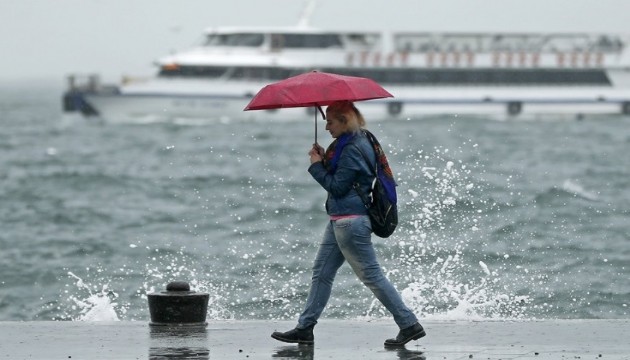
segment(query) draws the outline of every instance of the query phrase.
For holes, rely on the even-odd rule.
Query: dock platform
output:
[[[295,327],[295,321],[210,321],[207,326],[195,328],[168,328],[151,326],[143,322],[0,322],[0,359],[74,359],[241,359],[245,360],[264,359],[425,359],[429,360],[458,359],[533,359],[537,360],[558,359],[592,359],[607,360],[630,359],[630,320],[554,320],[532,321],[423,321],[427,336],[417,341],[412,341],[403,348],[385,348],[383,343],[386,338],[394,337],[398,330],[393,321],[323,320],[315,328],[315,344],[311,346],[280,343],[269,336],[274,331],[285,331]]]

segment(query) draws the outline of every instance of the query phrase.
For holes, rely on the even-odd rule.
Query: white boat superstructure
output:
[[[79,110],[88,115],[99,115],[109,120],[147,116],[253,120],[259,118],[295,119],[311,109],[242,112],[251,97],[266,84],[308,71],[315,70],[372,78],[393,94],[394,98],[364,102],[359,107],[371,118],[412,118],[430,114],[464,114],[495,115],[503,118],[548,115],[630,114],[630,55],[627,38],[621,35],[561,33],[542,34],[524,33],[460,33],[332,31],[300,26],[296,27],[227,27],[207,29],[202,43],[192,49],[157,60],[158,76],[147,80],[126,79],[114,86],[102,86],[94,77],[86,83],[79,84],[74,76],[63,100],[67,111]]]

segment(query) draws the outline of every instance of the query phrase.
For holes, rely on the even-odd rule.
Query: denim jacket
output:
[[[358,132],[356,135],[343,149],[339,159],[336,171],[332,174],[328,173],[322,162],[313,163],[308,170],[312,176],[328,193],[328,197],[326,203],[326,210],[329,215],[363,215],[367,214],[367,210],[363,201],[356,191],[353,187],[353,183],[359,183],[360,191],[366,196],[369,194],[372,182],[374,178],[374,165],[376,160],[374,150],[370,142],[363,132]],[[368,157],[370,164],[368,164],[359,149]]]

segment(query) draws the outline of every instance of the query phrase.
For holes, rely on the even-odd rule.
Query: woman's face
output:
[[[336,116],[332,116],[328,117],[327,115],[326,126],[326,130],[331,134],[332,138],[337,138],[343,134],[346,130],[345,128],[345,124]]]

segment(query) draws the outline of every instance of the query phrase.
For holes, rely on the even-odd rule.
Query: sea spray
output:
[[[207,319],[230,319],[234,317],[225,304],[224,289],[210,280],[212,276],[197,270],[195,261],[188,255],[184,247],[176,251],[164,249],[141,248],[132,243],[129,247],[137,251],[145,251],[146,257],[131,266],[124,266],[116,271],[107,269],[102,265],[96,263],[93,267],[84,269],[84,275],[80,277],[71,271],[66,271],[70,282],[65,284],[65,289],[60,296],[59,300],[45,306],[57,314],[52,320],[97,321],[139,320],[145,320],[148,316],[147,294],[165,290],[167,283],[174,280],[183,280],[189,282],[192,291],[210,293]],[[127,283],[136,278],[137,288],[128,288]],[[120,292],[125,293],[128,300],[122,301]],[[143,271],[132,270],[139,268]]]
[[[580,184],[568,179],[563,182],[562,186],[562,190],[572,194],[575,196],[580,197],[587,200],[594,201],[599,201],[599,197],[596,193],[589,191],[585,190]]]
[[[400,190],[404,189],[407,193],[401,206],[407,217],[407,226],[402,226],[396,237],[397,251],[392,252],[392,259],[399,270],[390,272],[392,277],[405,285],[401,293],[407,304],[421,317],[457,319],[510,318],[528,318],[527,305],[530,301],[528,294],[517,295],[509,289],[512,280],[503,277],[499,268],[493,271],[482,261],[485,252],[477,246],[484,243],[483,232],[479,231],[487,212],[499,212],[497,203],[484,199],[485,185],[481,177],[483,169],[478,162],[468,162],[460,158],[478,157],[476,144],[466,142],[455,152],[438,146],[431,151],[409,151],[405,159],[399,176]],[[367,313],[374,312],[373,305]],[[404,154],[403,149],[395,152]]]
[[[147,299],[147,294],[165,290],[166,283],[176,280],[184,281],[189,283],[191,291],[209,293],[207,320],[233,319],[233,315],[226,307],[226,299],[222,294],[226,293],[226,289],[220,284],[215,284],[211,279],[215,277],[196,268],[198,265],[193,257],[189,256],[186,248],[182,247],[178,250],[174,252],[170,251],[165,251],[161,255],[159,250],[147,247],[147,250],[157,256],[151,256],[144,265],[144,280],[141,288],[138,292],[141,299]]]
[[[85,283],[85,281],[70,271],[67,275],[76,281],[75,285],[78,292],[84,295],[72,294],[68,298],[75,304],[71,308],[77,312],[72,316],[72,320],[79,321],[120,321],[116,308],[119,306],[115,301],[118,297],[117,293],[109,289],[107,284],[102,285],[99,291],[97,286],[92,287]],[[118,310],[124,312],[124,309],[121,308]]]
[[[250,178],[233,191],[250,193],[252,205],[248,207],[235,206],[228,191],[216,197],[225,204],[229,221],[222,223],[231,231],[223,239],[207,239],[200,235],[197,225],[186,227],[193,239],[201,240],[188,246],[172,245],[179,240],[164,239],[161,244],[147,245],[141,238],[127,245],[135,261],[117,271],[102,269],[91,273],[93,283],[127,294],[128,301],[120,305],[122,299],[102,304],[108,306],[124,319],[141,320],[146,319],[146,294],[163,290],[168,282],[174,280],[189,281],[192,289],[209,293],[208,319],[261,318],[273,320],[295,319],[301,311],[310,281],[310,269],[321,231],[308,232],[295,217],[301,205],[284,183],[294,179],[271,174],[261,178]],[[527,317],[529,298],[527,293],[514,294],[510,283],[524,280],[520,278],[506,279],[503,274],[506,269],[528,272],[526,267],[519,268],[509,263],[510,257],[498,257],[499,261],[488,261],[483,239],[484,218],[488,213],[501,214],[500,206],[487,196],[484,182],[480,174],[485,170],[479,163],[465,158],[476,151],[476,146],[465,142],[457,152],[437,147],[431,151],[393,149],[394,157],[403,157],[395,168],[401,194],[401,225],[392,238],[385,240],[373,239],[385,257],[382,262],[383,268],[399,289],[406,302],[419,316],[450,319],[519,318]],[[369,318],[388,317],[388,313],[346,267],[342,267],[335,284],[338,291],[328,304],[327,315],[342,318],[361,312]],[[85,319],[92,295],[75,283],[75,293],[70,295],[74,308],[68,311],[72,319]],[[212,202],[204,198],[195,187],[189,191],[206,203]],[[136,289],[123,286],[131,280],[136,281]],[[308,221],[320,221],[310,215]],[[131,307],[135,310],[129,314],[125,310]]]

